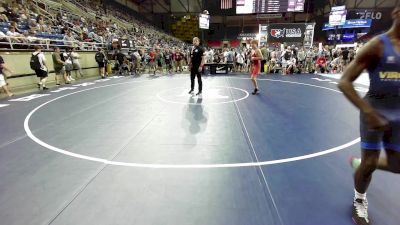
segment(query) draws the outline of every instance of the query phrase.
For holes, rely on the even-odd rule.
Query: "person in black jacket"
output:
[[[106,56],[101,48],[98,48],[98,50],[95,56],[95,59],[98,64],[99,72],[100,75],[103,80],[106,76],[106,72],[105,68],[107,63],[106,62]]]
[[[194,88],[194,82],[197,75],[198,83],[199,87],[198,92],[196,95],[201,95],[202,93],[202,84],[201,73],[205,62],[204,51],[202,47],[200,45],[200,40],[198,37],[194,37],[196,38],[193,38],[193,47],[190,54],[189,62],[189,66],[191,74],[191,88],[189,92],[189,94],[193,94]]]

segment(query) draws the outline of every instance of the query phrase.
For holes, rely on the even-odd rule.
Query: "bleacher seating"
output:
[[[107,46],[111,46],[111,42],[116,39],[123,37],[128,38],[135,41],[135,45],[150,48],[156,45],[166,45],[170,46],[179,45],[183,46],[183,42],[138,19],[138,14],[120,6],[116,2],[107,4],[107,10],[105,11],[99,0],[88,1],[82,0],[78,2],[75,0],[62,1],[54,0],[35,0],[23,6],[18,4],[18,9],[28,8],[30,13],[30,18],[23,20],[18,18],[16,30],[22,35],[44,39],[58,40],[58,43],[63,42],[66,30],[71,30],[75,40],[84,41],[102,42]],[[36,27],[36,20],[38,15],[44,16],[44,25],[46,25],[45,32],[39,32]],[[10,22],[2,22],[0,25],[0,31],[6,34],[11,23]],[[1,2],[6,8],[11,6]],[[14,3],[12,7],[16,7]],[[61,16],[58,14],[62,12]]]

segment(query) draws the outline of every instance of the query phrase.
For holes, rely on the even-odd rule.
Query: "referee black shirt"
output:
[[[191,58],[192,68],[198,69],[200,67],[202,60],[202,59],[204,52],[203,48],[199,46],[196,46],[191,52]]]

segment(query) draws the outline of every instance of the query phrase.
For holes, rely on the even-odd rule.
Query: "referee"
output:
[[[200,44],[200,40],[198,37],[194,37],[193,40],[193,45],[194,45],[190,55],[189,67],[191,72],[191,88],[189,92],[189,94],[193,94],[194,88],[195,77],[197,76],[198,82],[199,87],[198,92],[196,95],[201,95],[202,93],[202,83],[201,74],[203,66],[205,61],[204,52],[203,48],[199,46]]]

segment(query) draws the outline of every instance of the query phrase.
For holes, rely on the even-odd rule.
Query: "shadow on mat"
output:
[[[189,128],[189,132],[192,134],[196,134],[200,132],[202,128],[202,125],[206,124],[208,119],[205,115],[204,108],[202,104],[201,106],[203,99],[201,98],[194,99],[196,98],[191,97],[189,100],[186,113],[186,118],[189,123],[190,123]]]

